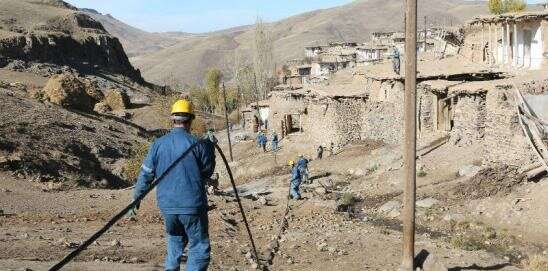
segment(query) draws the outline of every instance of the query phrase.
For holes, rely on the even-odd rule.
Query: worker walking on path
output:
[[[323,153],[324,149],[322,145],[319,145],[317,149],[317,159],[320,160],[322,159],[323,155]]]
[[[278,136],[276,132],[274,130],[271,136],[271,139],[272,151],[276,152],[278,149]]]
[[[265,136],[264,132],[260,132],[262,133],[260,134],[258,139],[259,143],[259,144],[263,150],[263,152],[266,152],[266,145],[268,140],[267,139],[266,134]]]
[[[263,133],[261,132],[263,131],[258,131],[260,132],[257,132],[256,140],[257,144],[257,147],[260,148],[261,146],[261,138]]]
[[[300,156],[299,154],[299,159],[297,163],[297,166],[299,169],[301,177],[303,183],[308,184],[309,182],[309,176],[308,163],[309,161],[301,154]]]
[[[192,151],[192,155],[187,156],[172,168],[165,176],[164,180],[156,186],[158,206],[163,216],[166,230],[167,254],[165,261],[165,270],[179,270],[185,246],[189,245],[186,271],[202,271],[207,270],[210,260],[210,243],[208,229],[207,199],[205,185],[205,180],[212,176],[215,166],[214,142],[208,141],[201,141]],[[194,116],[191,103],[186,100],[179,100],[172,106],[171,117],[174,128],[169,133],[155,141],[151,146],[142,166],[134,191],[134,199],[146,191],[148,187],[155,178],[163,174],[173,161],[199,140],[189,133]],[[135,215],[139,205],[134,209],[130,210],[129,215]]]
[[[291,168],[291,172],[290,191],[290,198],[297,200],[301,199],[300,188],[302,178],[299,167],[295,165],[294,161],[289,161],[289,164]]]

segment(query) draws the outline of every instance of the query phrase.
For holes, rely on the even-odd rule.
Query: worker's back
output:
[[[207,199],[204,180],[212,175],[215,166],[214,149],[212,144],[208,141],[202,141],[193,149],[192,153],[179,162],[172,170],[168,172],[164,179],[157,187],[157,197],[158,205],[162,212],[166,214],[197,214],[207,211]],[[182,128],[174,128],[171,132],[155,141],[150,151],[149,155],[152,160],[155,176],[158,176],[167,170],[168,167],[198,140]],[[150,162],[145,160],[145,166]]]

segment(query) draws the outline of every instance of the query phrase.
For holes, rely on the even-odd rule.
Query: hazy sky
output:
[[[223,29],[235,26],[253,23],[258,15],[268,21],[274,21],[286,17],[304,12],[322,8],[327,8],[351,2],[353,0],[201,0],[83,0],[68,0],[67,2],[81,8],[93,8],[102,13],[108,13],[129,24],[148,31],[169,31],[204,32]]]
[[[252,24],[258,15],[268,21],[273,21],[304,12],[322,8],[328,8],[352,2],[352,0],[201,0],[80,0],[68,0],[67,2],[81,8],[93,8],[102,13],[107,13],[131,25],[147,31],[180,31],[197,33],[218,30],[241,25]],[[540,3],[546,0],[528,0],[529,3]]]

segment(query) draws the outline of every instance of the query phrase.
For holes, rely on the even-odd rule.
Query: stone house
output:
[[[274,130],[283,137],[293,134],[304,138],[315,146],[321,145],[325,147],[330,146],[332,142],[335,148],[339,148],[353,141],[362,139],[363,114],[367,99],[367,95],[363,94],[349,94],[337,96],[331,95],[324,95],[314,91],[299,90],[297,91],[283,91],[273,92],[269,100],[271,111],[269,118],[270,129]]]
[[[451,80],[436,78],[419,78],[417,90],[417,132],[419,145],[437,138],[448,137],[448,143],[460,146],[466,146],[473,145],[478,146],[478,158],[487,164],[511,166],[517,168],[534,164],[538,161],[528,139],[520,126],[515,90],[511,82],[505,79],[490,81],[473,81]],[[371,139],[380,140],[389,144],[400,144],[403,137],[403,81],[391,78],[369,78],[367,84],[367,91],[370,92],[367,109],[365,115],[367,137]],[[545,90],[542,95],[548,95]]]
[[[268,120],[270,112],[270,106],[264,101],[262,101],[258,103],[251,104],[242,110],[241,111],[241,126],[244,131],[252,133],[256,133],[260,130],[269,129],[269,124]]]
[[[356,60],[358,63],[369,62],[376,62],[381,61],[385,59],[390,55],[390,51],[388,46],[382,45],[377,45],[377,46],[370,44],[364,44],[356,48]]]
[[[502,65],[518,69],[538,70],[548,66],[548,10],[543,11],[502,14],[502,15],[477,18],[467,23],[464,29],[465,34],[463,50],[463,55],[475,62],[486,63],[492,65]]]

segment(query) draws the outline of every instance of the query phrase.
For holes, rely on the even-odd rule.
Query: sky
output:
[[[104,14],[109,14],[122,21],[131,25],[150,32],[183,31],[183,32],[200,33],[224,29],[232,27],[254,23],[258,16],[267,21],[274,21],[304,12],[341,5],[352,2],[352,0],[71,0],[70,0],[64,0],[75,6],[82,8],[92,8]]]
[[[332,7],[352,2],[352,0],[71,0],[70,0],[66,1],[80,8],[93,8],[104,14],[109,14],[122,21],[138,28],[151,32],[180,31],[194,33],[200,33],[224,29],[236,26],[253,24],[258,16],[267,21],[276,21],[297,14],[318,9]],[[546,0],[527,0],[529,4],[544,2]]]

